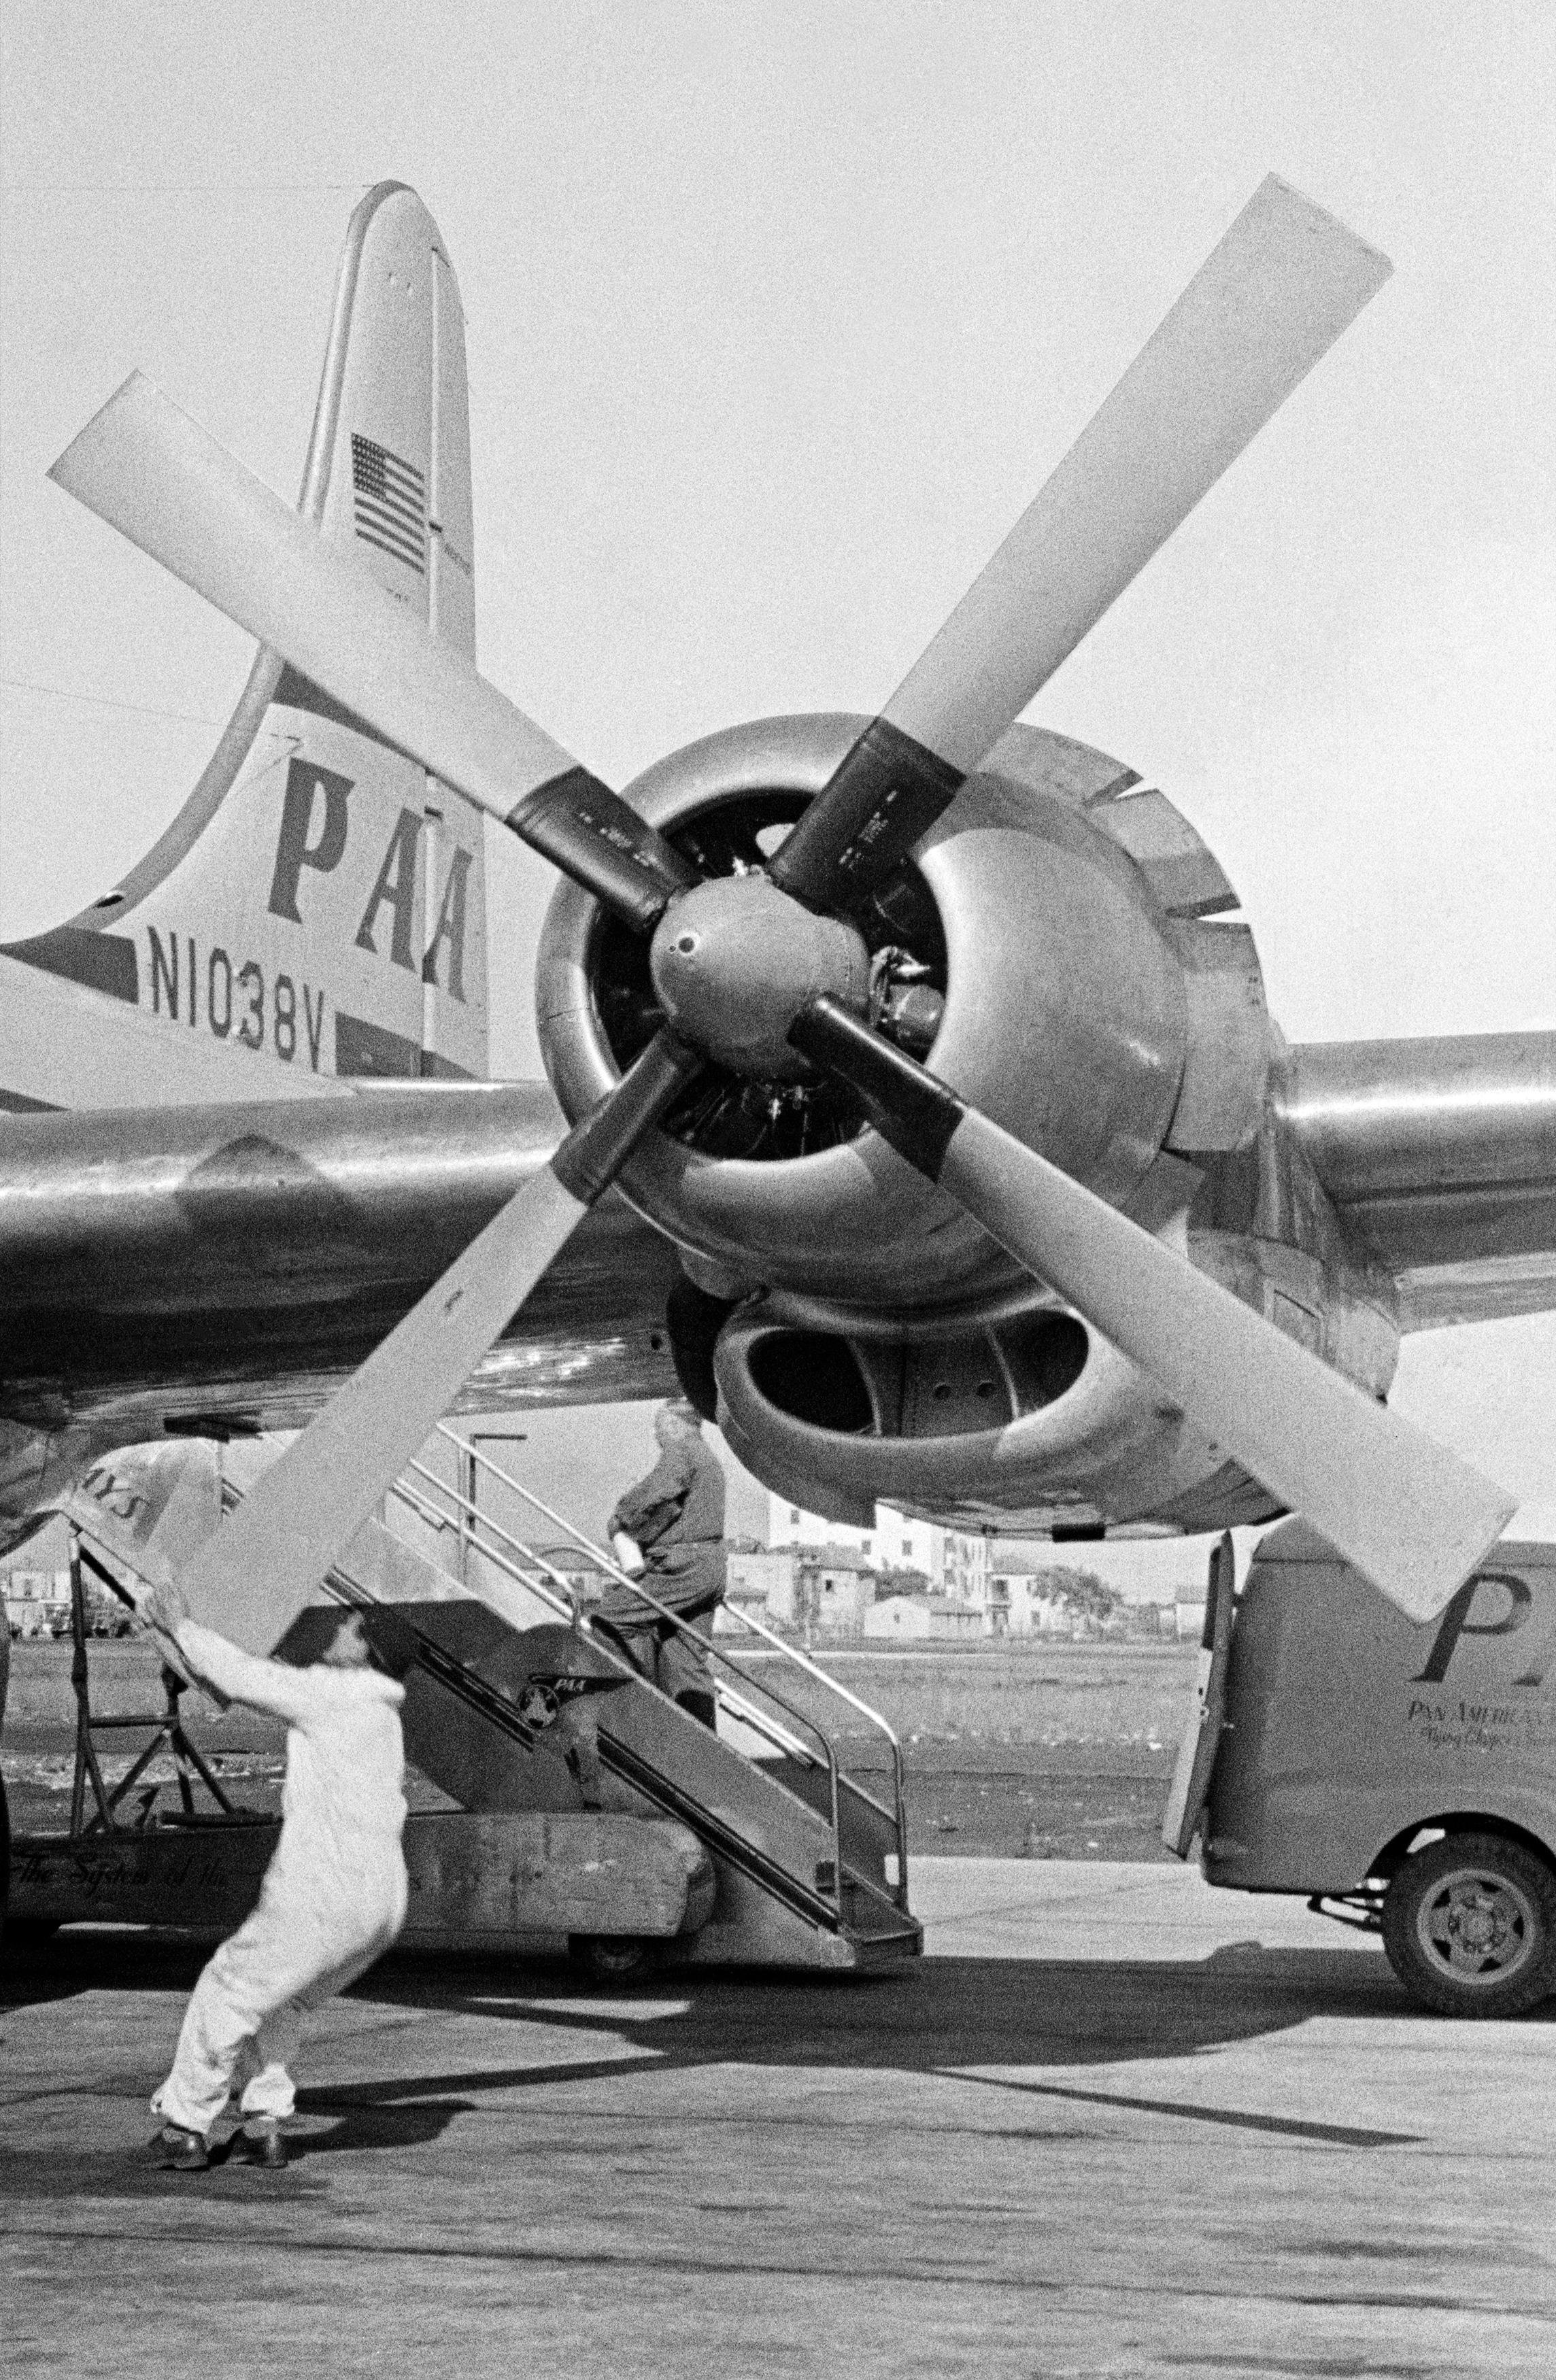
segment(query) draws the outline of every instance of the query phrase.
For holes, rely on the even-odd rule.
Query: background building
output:
[[[593,1607],[601,1601],[610,1575],[602,1564],[593,1554],[570,1541],[537,1548],[538,1558],[549,1572],[553,1572],[565,1579],[585,1607]]]
[[[899,1570],[918,1570],[928,1582],[931,1593],[970,1598],[989,1571],[989,1543],[982,1536],[958,1533],[906,1515],[887,1505],[877,1505],[873,1527],[860,1530],[827,1520],[775,1496],[769,1498],[768,1537],[769,1547],[791,1546],[847,1548],[858,1553],[879,1574]]]
[[[1202,1626],[1205,1604],[1205,1550],[1202,1543],[1141,1539],[1058,1548],[1046,1540],[1008,1540],[992,1546],[990,1574],[979,1600],[988,1633],[1016,1636],[1118,1633],[1148,1636],[1197,1636]]]
[[[728,1551],[726,1602],[808,1642],[816,1636],[857,1637],[877,1594],[877,1576],[869,1559],[852,1543],[792,1543],[749,1550],[733,1548]],[[727,1618],[715,1625],[738,1628],[738,1622]]]
[[[873,1604],[864,1617],[861,1633],[869,1642],[976,1641],[984,1632],[982,1615],[975,1606],[949,1597],[890,1596]]]
[[[794,1548],[730,1549],[726,1556],[726,1604],[737,1609],[748,1609],[768,1625],[787,1631],[796,1624],[797,1555]],[[739,1628],[723,1608],[715,1615],[715,1631]]]
[[[69,1629],[70,1601],[69,1547],[67,1529],[63,1519],[54,1519],[21,1540],[0,1561],[0,1596],[4,1601],[6,1621],[10,1633],[19,1635],[63,1633]]]

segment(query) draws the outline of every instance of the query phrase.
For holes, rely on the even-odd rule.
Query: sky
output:
[[[1177,800],[1223,862],[1256,931],[1273,1012],[1292,1039],[1556,1026],[1549,914],[1556,873],[1556,589],[1550,393],[1556,382],[1556,14],[1541,0],[1370,0],[1370,6],[1120,0],[585,5],[247,0],[241,11],[31,0],[5,13],[0,89],[0,940],[43,929],[116,880],[182,802],[247,672],[247,640],[43,480],[48,463],[136,365],[289,497],[298,484],[346,220],[373,180],[412,181],[438,218],[460,278],[468,328],[482,670],[613,783],[703,732],[773,711],[879,706],[1266,172],[1279,171],[1391,255],[1395,278],[1041,696],[1032,716],[1114,753]],[[1407,1342],[1395,1402],[1556,1519],[1556,1322],[1543,1317]],[[504,1072],[536,1070],[528,971],[548,871],[504,839],[492,851],[496,1059]],[[593,1439],[603,1476],[639,1447],[639,1415]]]

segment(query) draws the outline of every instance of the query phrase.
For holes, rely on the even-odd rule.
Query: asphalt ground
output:
[[[322,2018],[305,2058],[295,2163],[280,2177],[225,2167],[200,2178],[160,2174],[138,2159],[198,1954],[137,1935],[79,1931],[7,1950],[0,2003],[0,2366],[6,2374],[335,2374],[659,2375],[1164,2374],[1549,2374],[1556,2371],[1556,2006],[1511,2024],[1451,2023],[1410,2012],[1377,1946],[1288,1903],[1222,1896],[1176,1865],[931,1858],[912,1869],[930,1955],[889,1981],[664,1974],[635,1996],[582,1992],[565,1967],[390,1958]]]

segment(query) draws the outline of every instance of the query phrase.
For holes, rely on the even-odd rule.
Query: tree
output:
[[[888,1565],[878,1567],[872,1573],[875,1580],[875,1599],[881,1600],[893,1596],[930,1596],[933,1591],[930,1580],[922,1571],[913,1567]]]
[[[116,1637],[129,1633],[131,1623],[129,1611],[116,1596],[94,1578],[88,1578],[84,1584],[84,1623],[88,1633],[94,1637]]]
[[[1056,1566],[1038,1573],[1035,1584],[1040,1596],[1070,1610],[1074,1615],[1101,1623],[1113,1617],[1122,1606],[1123,1597],[1095,1573]]]

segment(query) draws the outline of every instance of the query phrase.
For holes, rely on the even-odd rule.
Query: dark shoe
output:
[[[246,2124],[231,2137],[227,2153],[227,2163],[254,2165],[271,2171],[283,2169],[288,2165],[288,2150],[278,2119],[256,2119]]]
[[[162,2168],[181,2171],[198,2171],[206,2169],[210,2162],[206,2141],[201,2133],[167,2123],[150,2143],[150,2160]]]

